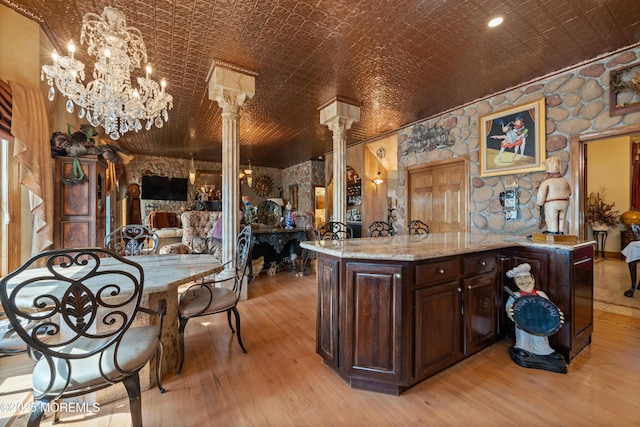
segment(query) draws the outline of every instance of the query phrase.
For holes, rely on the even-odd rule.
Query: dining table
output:
[[[163,321],[161,338],[163,353],[161,368],[161,376],[176,372],[179,361],[178,332],[178,306],[179,300],[178,291],[180,286],[217,273],[223,270],[223,266],[219,260],[212,255],[204,254],[169,254],[167,255],[150,255],[125,257],[142,266],[144,277],[142,298],[140,306],[156,309],[161,300],[166,300],[166,313]],[[146,390],[156,386],[155,363],[149,363],[140,372],[140,382],[141,390]],[[16,302],[19,307],[32,308],[34,296],[45,291],[55,294],[55,289],[46,289],[46,282],[33,289],[32,293],[24,292]],[[39,277],[46,272],[46,267],[27,269],[15,277],[20,281],[31,278]],[[95,401],[106,402],[120,398],[122,393],[114,392],[111,387],[98,392],[105,392]],[[138,316],[132,326],[139,326],[159,321],[157,317],[150,320],[150,316]],[[105,266],[113,264],[126,271],[127,267],[113,259],[105,259],[101,264]]]

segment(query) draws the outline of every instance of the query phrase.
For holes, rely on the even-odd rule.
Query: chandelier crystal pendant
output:
[[[67,56],[60,56],[54,49],[53,56],[53,65],[43,65],[41,77],[43,81],[46,76],[49,87],[48,99],[52,101],[55,97],[55,88],[67,98],[66,109],[69,113],[73,113],[76,105],[80,108],[78,118],[85,118],[93,127],[102,126],[111,139],[116,140],[128,131],[140,131],[143,127],[149,131],[153,124],[160,129],[168,119],[168,112],[173,106],[173,97],[165,92],[166,82],[163,78],[159,84],[150,78],[152,68],[147,62],[146,48],[140,31],[134,27],[127,27],[124,14],[115,8],[106,6],[102,15],[88,13],[84,16],[81,30],[80,43],[86,42],[88,55],[96,57],[93,73],[93,79],[84,86],[85,72],[85,64],[74,58],[75,46],[73,41],[69,42]],[[145,62],[145,77],[137,77],[138,88],[132,86],[131,73],[140,68],[141,61]]]

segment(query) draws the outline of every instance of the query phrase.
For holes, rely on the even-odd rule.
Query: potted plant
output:
[[[593,230],[606,230],[610,227],[615,225],[619,222],[618,218],[620,214],[618,210],[613,210],[616,202],[610,203],[605,202],[605,188],[604,185],[598,193],[591,192],[587,199],[587,209],[585,215],[585,221],[590,225]]]

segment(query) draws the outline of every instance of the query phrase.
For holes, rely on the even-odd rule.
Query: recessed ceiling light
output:
[[[488,24],[489,27],[492,28],[496,27],[502,24],[504,20],[504,17],[502,16],[496,16],[489,21]]]

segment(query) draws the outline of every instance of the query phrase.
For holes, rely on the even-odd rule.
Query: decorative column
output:
[[[227,262],[234,258],[236,238],[239,232],[239,213],[240,193],[239,172],[240,158],[239,160],[240,109],[244,104],[246,100],[252,98],[255,92],[255,76],[245,74],[226,68],[216,66],[209,81],[209,99],[216,101],[222,110],[222,229],[223,233],[222,248],[222,261]],[[233,274],[233,267],[230,263],[221,275]]]
[[[360,107],[347,103],[336,98],[328,104],[320,108],[320,123],[327,126],[333,133],[333,213],[333,221],[346,223],[346,207],[347,203],[346,186],[346,146],[347,132],[351,127],[353,123],[360,121]]]

